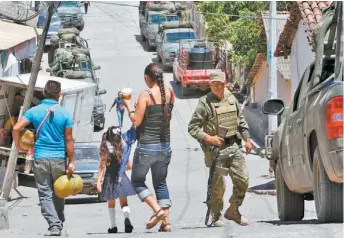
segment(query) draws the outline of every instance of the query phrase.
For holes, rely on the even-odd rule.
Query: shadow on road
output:
[[[27,187],[36,188],[36,184],[34,176],[30,176],[23,174],[18,174],[19,184],[17,185]]]
[[[272,180],[272,181],[262,184],[251,187],[248,190],[248,192],[250,192],[261,195],[276,195],[276,191],[275,180]]]
[[[135,35],[135,38],[138,43],[140,43],[140,44],[144,50],[144,51],[149,52],[155,52],[156,54],[156,50],[148,50],[148,48],[147,39],[146,41],[142,41],[141,35]]]
[[[104,202],[100,202],[98,198],[95,196],[90,196],[88,197],[70,197],[65,200],[65,204],[68,205],[74,205],[83,204],[98,203],[102,203]]]
[[[181,92],[181,86],[176,84],[174,81],[170,81],[170,84],[172,87],[176,97],[179,99],[188,99],[199,98],[205,95],[208,92],[204,92],[199,90],[190,90],[189,88],[190,94],[190,96],[183,96]]]
[[[278,220],[262,221],[258,221],[258,223],[266,223],[278,226],[283,225],[301,225],[318,224],[325,224],[315,219],[311,219],[311,220],[292,221],[282,221]]]

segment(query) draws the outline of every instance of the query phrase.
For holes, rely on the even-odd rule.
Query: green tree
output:
[[[269,9],[269,2],[253,1],[254,2],[239,1],[231,1],[223,2],[203,1],[198,6],[198,10],[203,13],[204,18],[206,22],[207,34],[210,40],[222,43],[222,42],[227,40],[233,45],[233,59],[237,62],[243,63],[246,68],[249,69],[254,61],[255,57],[257,53],[262,53],[266,54],[266,36],[263,24],[259,23],[259,19],[261,16],[261,12]],[[292,2],[280,1],[276,3],[278,10],[289,10],[291,6]]]

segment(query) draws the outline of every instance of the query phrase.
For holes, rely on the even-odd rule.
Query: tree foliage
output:
[[[256,1],[246,2],[248,1],[202,1],[198,6],[198,10],[203,13],[206,24],[206,28],[207,36],[212,40],[218,42],[229,41],[233,47],[233,60],[244,65],[246,68],[250,68],[254,60],[257,53],[266,53],[267,45],[266,36],[263,24],[258,21],[261,16],[261,12],[270,8],[268,2]],[[277,4],[277,10],[289,10],[291,6],[292,2],[279,1]],[[225,15],[217,15],[219,14],[227,14]]]

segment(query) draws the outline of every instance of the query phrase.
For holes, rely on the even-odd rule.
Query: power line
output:
[[[216,13],[202,12],[198,12],[198,13],[206,15],[222,16],[233,17],[241,18],[254,19],[269,19],[282,20],[286,20],[287,17],[288,19],[287,14],[285,17],[281,17],[271,18],[267,16],[262,16],[246,15],[242,15],[230,14]]]

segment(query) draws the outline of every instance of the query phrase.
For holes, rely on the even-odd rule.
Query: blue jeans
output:
[[[64,213],[64,200],[56,196],[54,192],[54,182],[61,176],[65,173],[66,164],[65,159],[58,159],[49,158],[45,159],[34,159],[33,171],[35,178],[38,191],[39,198],[41,205],[41,213],[48,223],[50,231],[54,227],[62,231],[62,224],[65,220]]]
[[[145,183],[147,173],[151,168],[152,179],[154,188],[158,203],[162,208],[166,208],[171,206],[171,202],[167,186],[166,181],[167,174],[172,152],[169,143],[164,143],[162,144],[138,144],[134,155],[132,171],[131,180],[134,187],[141,201],[143,201],[148,196],[152,195]]]
[[[122,127],[123,123],[123,117],[124,111],[117,111],[118,120],[119,126],[120,127]]]

